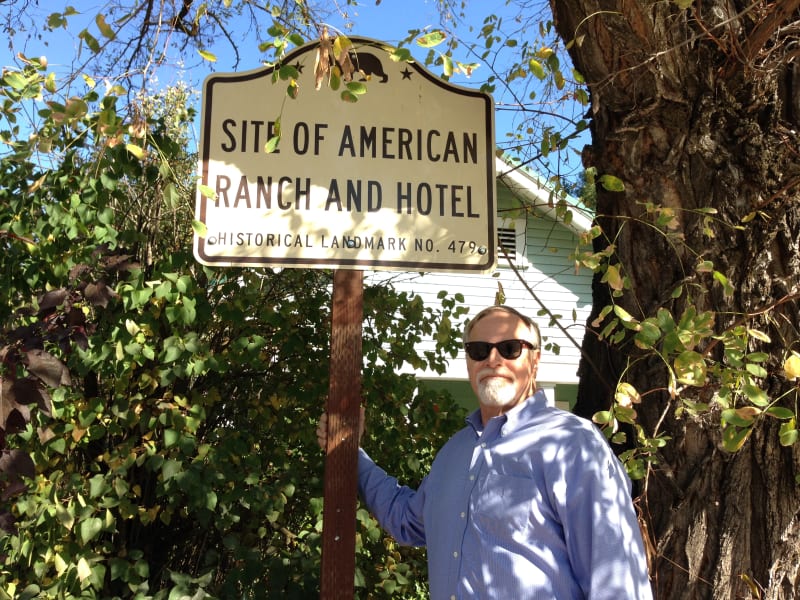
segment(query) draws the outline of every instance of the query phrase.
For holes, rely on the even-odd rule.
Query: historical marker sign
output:
[[[493,102],[488,95],[444,82],[416,63],[392,61],[384,44],[363,38],[353,38],[354,81],[363,80],[367,90],[355,103],[344,102],[327,86],[315,91],[314,68],[317,43],[306,45],[288,54],[283,62],[299,70],[297,99],[287,98],[285,85],[273,68],[209,76],[204,83],[200,169],[201,183],[216,194],[211,198],[198,193],[195,218],[205,225],[205,236],[195,234],[194,249],[196,260],[208,265],[487,272],[494,268],[496,255]],[[264,148],[279,126],[282,137],[277,150],[268,154]]]

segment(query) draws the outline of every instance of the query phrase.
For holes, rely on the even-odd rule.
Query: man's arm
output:
[[[621,598],[636,600],[652,600],[652,594],[642,536],[630,494],[631,484],[623,467],[600,433],[596,431],[596,435],[576,436],[570,449],[565,452],[564,477],[567,482],[565,503],[562,518],[569,556],[576,578],[590,600],[615,600]]]

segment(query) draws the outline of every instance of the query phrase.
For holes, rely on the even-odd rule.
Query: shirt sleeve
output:
[[[400,544],[411,546],[424,546],[426,541],[423,514],[425,494],[425,479],[417,490],[399,484],[396,478],[390,476],[373,461],[363,449],[359,449],[358,470],[358,488],[359,494],[369,510],[384,529]]]
[[[561,464],[563,481],[567,483],[561,514],[567,548],[574,575],[588,600],[617,600],[621,598],[640,600],[652,600],[652,594],[641,532],[630,494],[631,483],[623,467],[600,433],[593,430],[577,437],[565,452]]]

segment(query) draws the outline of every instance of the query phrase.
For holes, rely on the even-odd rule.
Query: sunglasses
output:
[[[494,343],[480,341],[468,342],[464,344],[465,350],[469,358],[475,361],[483,361],[490,355],[492,348],[496,348],[501,357],[505,359],[517,359],[520,355],[524,346],[530,349],[535,349],[534,345],[526,340],[516,339],[510,339]]]

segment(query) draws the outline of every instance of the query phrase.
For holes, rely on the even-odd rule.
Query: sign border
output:
[[[487,157],[486,174],[487,181],[488,245],[485,262],[474,264],[454,264],[445,262],[393,261],[337,258],[325,259],[279,258],[249,257],[209,256],[205,252],[205,238],[194,233],[194,253],[197,261],[209,266],[270,267],[293,268],[342,268],[376,270],[438,272],[469,272],[488,273],[496,268],[497,241],[496,236],[496,190],[494,120],[493,98],[487,93],[450,83],[440,79],[414,60],[404,63],[430,82],[446,90],[460,95],[480,98],[484,103],[485,122],[488,127],[485,152]],[[206,133],[210,128],[214,87],[218,84],[242,82],[270,76],[284,64],[290,63],[319,46],[319,41],[314,41],[292,50],[276,66],[259,68],[237,73],[215,73],[206,77],[203,86],[200,153],[201,159],[200,182],[207,187],[210,155]],[[370,46],[385,52],[391,45],[366,37],[353,36],[347,38],[357,47]],[[206,204],[212,200],[202,195],[198,187],[195,219],[206,225]]]

